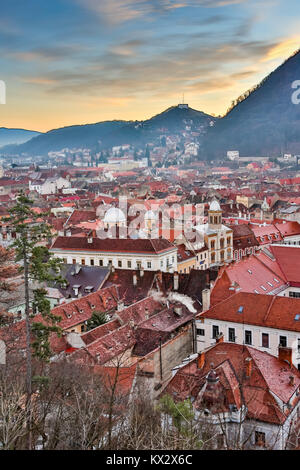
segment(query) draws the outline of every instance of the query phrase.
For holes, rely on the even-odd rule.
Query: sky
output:
[[[2,0],[0,20],[0,79],[6,82],[6,105],[0,105],[1,127],[22,128],[45,132],[51,129],[76,124],[83,124],[115,119],[134,120],[146,119],[184,100],[190,107],[215,115],[224,115],[234,99],[259,82],[300,47],[300,0],[50,0]]]

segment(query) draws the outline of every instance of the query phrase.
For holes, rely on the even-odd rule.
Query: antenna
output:
[[[183,95],[183,99],[182,104],[184,104],[184,92]]]

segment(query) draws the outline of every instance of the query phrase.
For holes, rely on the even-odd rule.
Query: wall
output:
[[[297,368],[300,363],[300,350],[298,353],[298,338],[300,341],[300,332],[294,332],[290,331],[251,325],[224,321],[213,319],[209,319],[205,318],[203,323],[196,321],[196,328],[203,329],[205,330],[205,336],[197,336],[197,351],[199,352],[217,342],[212,337],[212,325],[219,325],[219,332],[223,332],[224,336],[224,341],[228,342],[228,328],[235,328],[236,342],[238,344],[244,344],[244,333],[246,329],[252,331],[252,342],[251,346],[263,351],[267,352],[277,357],[278,355],[279,336],[287,336],[287,347],[291,347],[293,351],[292,359],[293,363]],[[262,333],[266,333],[269,334],[269,348],[262,347]]]

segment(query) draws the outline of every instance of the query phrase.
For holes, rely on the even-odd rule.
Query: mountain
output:
[[[213,117],[200,111],[195,110],[191,108],[180,107],[181,105],[173,106],[169,108],[163,112],[155,116],[150,119],[143,122],[143,127],[149,130],[157,131],[162,128],[165,128],[172,132],[178,132],[185,128],[186,125],[192,124],[192,126],[196,128],[202,125],[208,126],[211,121],[215,121],[217,119]]]
[[[298,51],[254,88],[238,99],[226,116],[216,122],[215,126],[209,129],[205,141],[205,151],[209,157],[225,157],[227,150],[239,150],[241,156],[279,156],[283,153],[300,154],[300,105],[292,104],[292,95],[296,90],[292,88],[292,83],[300,78],[300,51]]]
[[[178,106],[174,106],[146,121],[107,121],[94,124],[81,125],[65,127],[53,130],[35,137],[22,145],[4,147],[0,149],[2,154],[20,154],[25,153],[31,155],[46,155],[51,151],[56,151],[66,148],[84,148],[99,149],[126,144],[144,145],[148,142],[154,140],[165,132],[172,133],[182,133],[187,124],[196,129],[200,126],[208,127],[210,122],[217,119],[206,114],[191,108],[182,108]]]
[[[2,127],[0,129],[0,147],[7,145],[14,144],[20,144],[24,143],[28,141],[32,138],[39,135],[40,133],[35,131],[20,129],[13,129]]]

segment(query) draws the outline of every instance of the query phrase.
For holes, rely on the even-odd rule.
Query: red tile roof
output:
[[[98,291],[67,303],[64,303],[52,309],[51,313],[61,317],[60,327],[64,329],[68,329],[82,323],[90,318],[91,318],[93,311],[102,312],[107,312],[117,307],[118,299],[118,294],[116,286],[111,286]]]
[[[203,368],[198,368],[197,359],[178,370],[165,389],[163,394],[170,394],[176,401],[194,397],[194,407],[199,408],[204,405],[200,391],[204,390],[207,375],[212,372],[219,377],[219,388],[221,394],[209,397],[214,401],[210,405],[218,405],[219,412],[234,404],[240,409],[241,405],[245,404],[247,408],[247,418],[259,421],[277,424],[284,423],[288,414],[293,410],[293,405],[299,402],[300,396],[296,397],[291,408],[284,414],[276,401],[276,397],[285,404],[289,402],[300,385],[300,373],[294,366],[290,366],[271,355],[248,346],[229,343],[220,343],[204,351],[205,357]],[[245,362],[248,357],[253,361],[251,377],[245,377]],[[294,376],[294,385],[290,385],[290,375]]]
[[[154,253],[156,254],[176,249],[175,246],[165,239],[133,239],[129,238],[123,239],[118,239],[106,238],[108,239],[93,238],[90,244],[87,237],[66,237],[58,236],[54,242],[50,250],[70,250],[91,251],[89,252],[97,251],[111,253],[118,253],[122,252],[131,253],[140,253],[149,254]]]
[[[300,299],[267,295],[260,295],[243,292],[239,292],[234,294],[230,297],[215,305],[205,312],[198,315],[198,317],[202,317],[224,321],[262,326],[273,328],[300,332],[300,320],[295,320],[296,314],[300,314]],[[238,312],[241,306],[243,309],[242,313]]]

